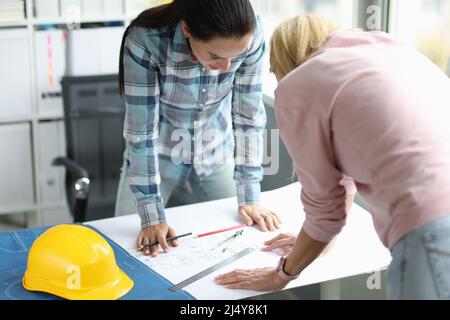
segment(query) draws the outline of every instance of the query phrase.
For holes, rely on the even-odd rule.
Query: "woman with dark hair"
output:
[[[126,113],[124,125],[126,148],[116,207],[116,216],[139,212],[142,230],[137,239],[137,248],[144,248],[144,255],[157,256],[158,246],[144,246],[157,241],[164,251],[168,252],[166,237],[174,236],[174,230],[167,224],[164,213],[164,206],[176,188],[182,188],[182,194],[193,194],[201,201],[233,196],[237,193],[240,220],[250,225],[256,222],[262,231],[275,230],[280,222],[277,215],[259,205],[262,175],[263,132],[266,122],[265,110],[262,101],[261,77],[264,65],[265,45],[260,25],[248,0],[176,0],[171,3],[142,12],[126,30],[123,38],[120,56],[120,88],[126,99]]]

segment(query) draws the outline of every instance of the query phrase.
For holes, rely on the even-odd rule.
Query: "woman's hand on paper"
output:
[[[137,248],[143,250],[143,254],[147,256],[150,255],[153,257],[156,257],[158,253],[158,249],[159,245],[160,245],[164,252],[169,252],[169,247],[166,238],[176,236],[175,232],[173,228],[166,224],[159,224],[150,226],[141,230],[138,236],[137,241]],[[177,240],[170,241],[172,246],[177,246],[178,244]],[[154,242],[158,242],[158,244],[149,247],[144,245],[147,245]]]
[[[295,244],[297,239],[297,235],[290,233],[282,233],[270,240],[264,242],[265,247],[264,247],[260,250],[265,251],[276,251],[281,255],[286,255],[291,251]]]
[[[214,279],[217,284],[225,286],[230,289],[244,289],[258,291],[278,291],[284,288],[288,283],[288,281],[282,280],[274,268],[257,268],[259,269],[247,270],[240,270],[238,269],[228,273],[219,276]]]
[[[264,247],[260,250],[265,251],[273,251],[277,253],[281,256],[285,256],[289,254],[293,248],[296,243],[298,236],[294,234],[290,233],[282,233],[270,240],[264,242]],[[323,250],[321,255],[325,255],[333,248],[337,238],[334,238]]]
[[[269,231],[274,231],[280,228],[281,220],[276,214],[269,210],[259,205],[255,204],[256,205],[246,205],[240,206],[238,211],[240,219],[245,223],[250,226],[255,223],[259,226],[260,230],[264,232]]]

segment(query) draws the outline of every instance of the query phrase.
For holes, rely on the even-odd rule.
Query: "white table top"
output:
[[[390,251],[383,246],[374,229],[371,215],[355,203],[347,219],[347,223],[331,250],[310,265],[297,280],[291,282],[287,288],[302,286],[376,271],[386,268],[391,260]],[[179,234],[189,232],[200,233],[240,224],[237,214],[237,202],[235,198],[225,199],[166,209],[166,217],[169,223]],[[186,287],[185,290],[198,299],[239,299],[262,294],[258,292],[246,290],[232,290],[216,285],[213,281],[214,276],[239,268],[246,269],[275,266],[279,258],[278,254],[271,252],[263,252],[257,249],[252,253]],[[205,259],[197,258],[198,251],[193,252],[191,256],[194,261],[189,261],[189,250],[196,250],[194,239],[181,241],[179,248],[172,248],[168,254],[160,253],[157,258],[143,257],[139,254],[139,259],[172,282],[177,283],[201,271],[214,264],[208,254],[204,255]],[[304,214],[300,199],[300,186],[298,182],[288,186],[262,194],[262,204],[279,215],[282,220],[282,231],[298,233],[304,219]],[[140,220],[138,214],[90,222],[88,224],[95,227],[130,252],[134,251],[136,238],[140,229]],[[261,233],[254,227],[248,227],[244,233],[248,238],[247,243],[254,241],[261,245],[263,241],[272,238],[281,231]],[[212,237],[206,241],[218,241]],[[180,264],[181,259],[188,259]]]

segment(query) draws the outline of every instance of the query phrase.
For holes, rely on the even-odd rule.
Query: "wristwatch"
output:
[[[281,278],[286,281],[291,281],[298,278],[300,276],[298,275],[290,275],[284,271],[284,269],[286,261],[286,257],[284,256],[282,256],[279,261],[276,270],[277,272],[280,277]]]

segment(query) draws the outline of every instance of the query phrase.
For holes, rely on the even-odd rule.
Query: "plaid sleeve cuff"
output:
[[[238,184],[237,187],[237,192],[238,204],[239,206],[256,204],[260,203],[260,195],[261,191],[259,183],[253,183],[251,184]]]
[[[164,206],[161,199],[158,199],[157,201],[150,203],[138,204],[137,209],[138,209],[138,213],[141,219],[141,228],[143,229],[153,225],[162,224],[166,224],[166,222],[164,210]]]

